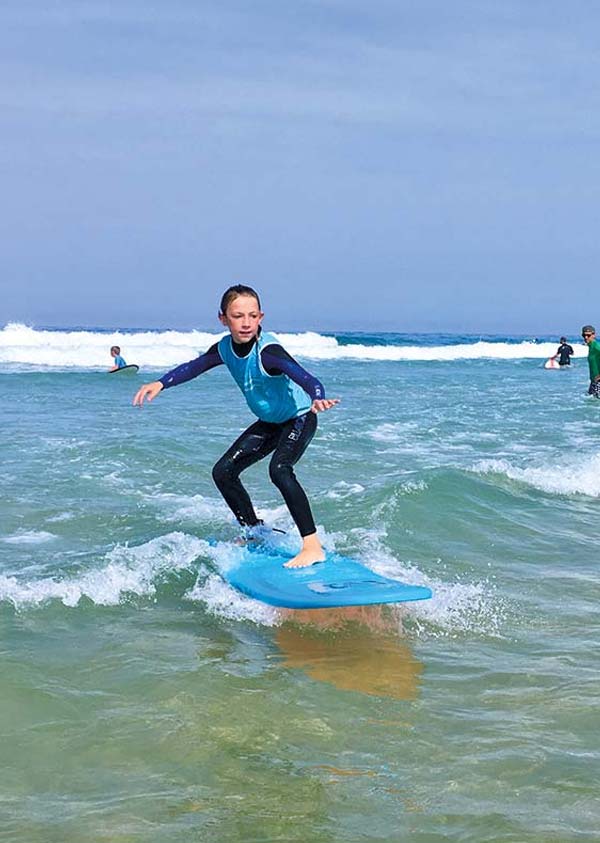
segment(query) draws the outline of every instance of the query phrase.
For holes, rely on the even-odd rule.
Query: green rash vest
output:
[[[592,340],[588,347],[588,360],[590,379],[593,380],[600,376],[600,342],[597,340]]]

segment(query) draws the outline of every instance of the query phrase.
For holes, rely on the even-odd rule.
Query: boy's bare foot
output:
[[[304,537],[302,551],[283,565],[287,568],[307,567],[325,560],[325,553],[318,538],[317,533]]]

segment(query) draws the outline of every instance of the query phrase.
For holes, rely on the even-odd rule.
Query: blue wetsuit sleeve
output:
[[[272,345],[265,346],[261,353],[261,362],[268,374],[273,375],[285,374],[305,391],[312,400],[325,398],[325,389],[321,382],[307,371],[279,345]]]
[[[196,358],[173,369],[164,375],[159,380],[165,389],[175,386],[190,380],[223,363],[218,350],[218,345],[214,344],[208,351]]]

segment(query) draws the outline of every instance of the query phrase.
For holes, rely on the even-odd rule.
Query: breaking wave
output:
[[[18,323],[9,323],[0,332],[0,364],[63,369],[106,369],[111,363],[109,351],[111,345],[119,345],[127,362],[151,368],[169,368],[191,359],[204,351],[223,335],[199,330],[183,331],[122,331],[38,329]],[[296,357],[320,360],[409,361],[446,361],[488,359],[510,360],[529,359],[545,359],[556,353],[557,343],[503,338],[482,340],[475,337],[459,336],[434,345],[430,336],[388,334],[366,335],[357,334],[334,336],[308,331],[301,333],[276,333],[283,345]],[[585,356],[588,350],[581,344],[574,346],[576,357]]]
[[[533,487],[539,490],[553,495],[558,494],[571,495],[578,494],[596,498],[600,497],[600,453],[545,466],[518,467],[503,459],[482,460],[475,464],[472,469],[475,473],[491,475],[500,475]]]

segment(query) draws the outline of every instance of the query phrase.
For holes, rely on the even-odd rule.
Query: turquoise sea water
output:
[[[210,467],[251,418],[224,369],[164,393],[149,407],[130,406],[136,386],[163,373],[189,339],[173,337],[164,365],[152,365],[152,341],[123,350],[127,361],[142,363],[140,376],[108,376],[91,356],[97,340],[105,355],[112,340],[21,335],[0,358],[2,457],[0,519],[1,700],[0,837],[17,843],[167,841],[354,843],[360,841],[562,843],[600,840],[599,615],[600,403],[586,397],[587,365],[579,356],[570,372],[541,369],[544,354],[529,356],[518,338],[486,338],[497,350],[469,358],[451,351],[473,339],[355,335],[303,339],[298,356],[343,403],[320,418],[319,432],[298,467],[325,543],[383,573],[433,588],[434,599],[376,617],[287,618],[228,589],[218,572],[235,557],[235,524],[212,484]],[[294,532],[264,463],[244,475],[257,507],[270,524]],[[440,347],[436,360],[425,359],[423,349]],[[61,353],[87,363],[73,368]]]

